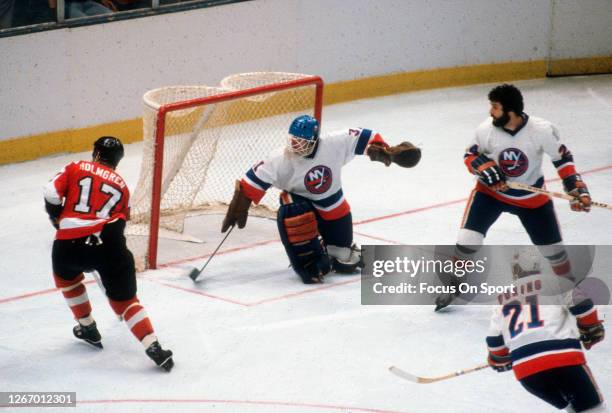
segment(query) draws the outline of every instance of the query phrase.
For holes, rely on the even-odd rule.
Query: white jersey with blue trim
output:
[[[247,194],[257,202],[270,186],[301,196],[312,201],[314,205],[324,218],[331,219],[338,218],[338,214],[345,215],[350,210],[344,198],[342,191],[341,170],[343,166],[353,159],[356,155],[363,154],[368,143],[373,134],[370,129],[353,128],[327,134],[320,137],[313,153],[305,157],[292,153],[285,148],[281,148],[272,153],[268,158],[255,164],[245,175],[242,182],[248,185]]]
[[[468,160],[479,154],[483,154],[495,161],[508,181],[521,183],[537,187],[544,187],[544,181],[542,166],[543,154],[547,153],[562,179],[569,175],[575,173],[573,159],[565,146],[561,142],[557,128],[550,122],[541,118],[533,117],[523,114],[524,123],[514,131],[510,131],[503,128],[494,126],[490,118],[481,123],[478,127],[465,155]],[[546,196],[526,191],[511,189],[505,192],[495,191],[496,197],[503,200],[522,203],[526,206],[541,204],[547,201]]]
[[[515,282],[515,293],[499,295],[498,300],[501,305],[493,310],[487,342],[490,352],[499,352],[506,348],[510,353],[513,363],[513,369],[518,379],[546,369],[567,365],[584,364],[584,358],[578,338],[576,319],[597,319],[597,312],[591,300],[579,298],[577,290],[568,291],[569,287],[563,288],[563,280],[553,274],[542,275],[538,274],[521,278]]]
[[[479,153],[483,153],[497,163],[508,180],[533,185],[543,176],[542,167],[543,152],[548,154],[553,162],[561,159],[560,146],[562,145],[557,128],[550,122],[540,118],[524,115],[525,122],[520,128],[511,133],[499,127],[493,125],[490,118],[479,125],[470,146],[477,145]]]

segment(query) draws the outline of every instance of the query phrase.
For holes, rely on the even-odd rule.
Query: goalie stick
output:
[[[234,228],[233,224],[229,229],[226,234],[222,240],[213,252],[208,259],[200,269],[196,268],[193,268],[188,275],[194,282],[196,282],[198,278],[203,271],[212,259],[228,237]]]
[[[533,187],[526,184],[515,182],[506,182],[508,186],[513,189],[517,189],[531,191],[529,192],[540,193],[552,197],[569,200],[573,200],[574,197],[565,193],[550,191],[540,188]],[[612,210],[612,205],[600,202],[592,201],[591,206]]]
[[[393,366],[389,367],[389,371],[395,375],[403,379],[416,383],[423,384],[427,384],[445,380],[463,375],[487,368],[490,366],[487,364],[484,364],[474,367],[463,370],[460,370],[455,372],[440,376],[434,377],[424,377],[416,376],[401,369],[397,367]]]

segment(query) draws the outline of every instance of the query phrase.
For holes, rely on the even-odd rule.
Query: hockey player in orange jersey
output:
[[[78,324],[72,329],[75,336],[98,348],[102,348],[101,337],[91,313],[92,309],[84,283],[84,273],[96,270],[99,274],[111,307],[118,316],[125,321],[133,334],[143,345],[147,354],[155,363],[166,371],[170,371],[173,366],[172,352],[160,346],[151,323],[136,295],[136,280],[134,259],[126,244],[124,233],[126,222],[129,218],[129,188],[115,169],[125,152],[121,141],[114,137],[105,136],[100,138],[94,143],[92,161],[81,161],[68,164],[45,186],[44,195],[46,209],[52,224],[57,230],[52,250],[52,262],[55,284],[61,290]]]

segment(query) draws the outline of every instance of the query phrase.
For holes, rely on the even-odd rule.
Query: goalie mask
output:
[[[101,162],[109,165],[115,168],[124,155],[124,149],[121,141],[117,138],[109,136],[102,136],[94,143],[94,147],[92,157],[95,162]]]
[[[541,273],[541,255],[539,251],[536,247],[522,247],[513,255],[512,264],[512,270],[513,278],[516,279],[527,276]]]
[[[289,133],[287,147],[289,151],[300,156],[309,156],[313,151],[319,136],[319,123],[314,117],[307,115],[303,115],[294,119],[289,128]]]

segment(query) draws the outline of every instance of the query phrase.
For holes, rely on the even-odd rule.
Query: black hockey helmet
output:
[[[524,107],[523,97],[519,89],[511,84],[504,84],[497,86],[490,91],[487,98],[492,102],[499,102],[503,107],[504,112],[513,111],[517,115],[522,115]]]
[[[114,167],[116,167],[124,155],[124,149],[122,143],[118,138],[110,136],[104,136],[95,141],[92,156],[95,161],[99,161]]]

